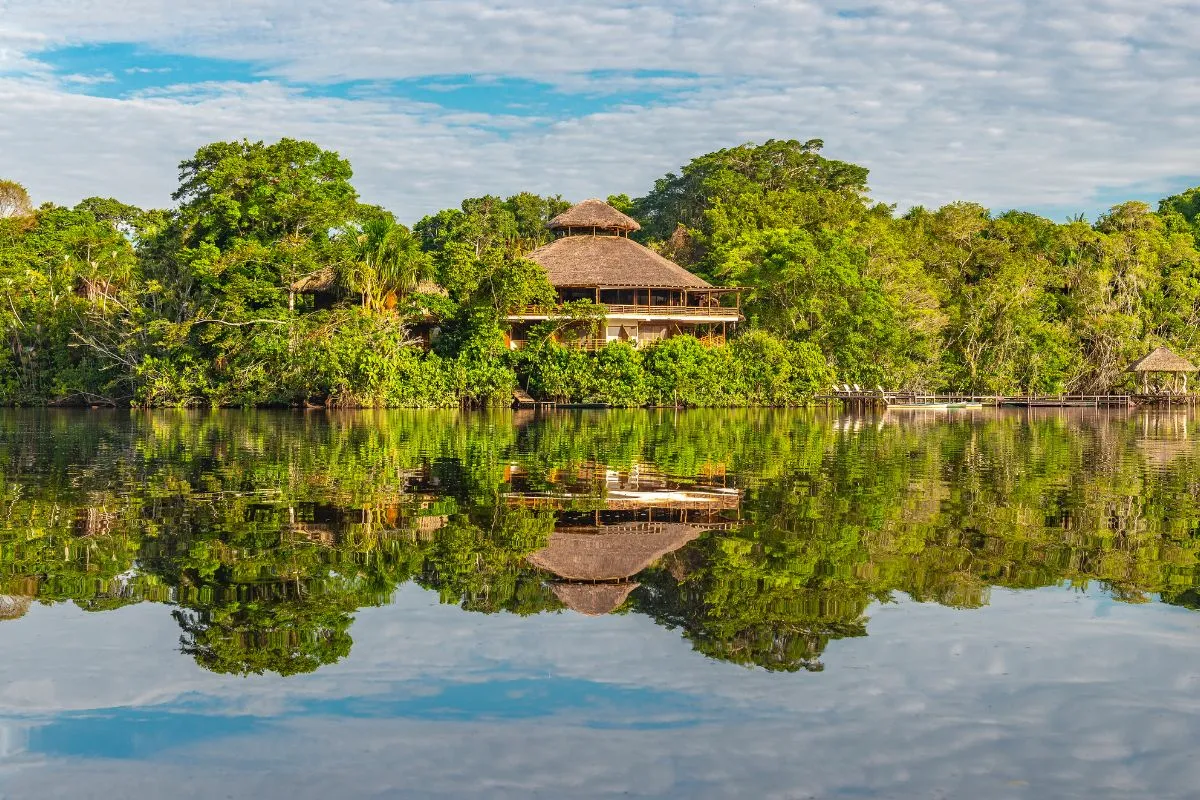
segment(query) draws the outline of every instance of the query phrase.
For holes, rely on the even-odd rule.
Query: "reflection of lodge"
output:
[[[324,546],[337,546],[351,531],[374,536],[410,535],[422,541],[431,539],[449,518],[436,512],[436,497],[412,498],[404,504],[387,504],[375,507],[345,508],[331,505],[315,504],[308,508],[288,506],[288,529],[294,534]]]
[[[661,476],[641,474],[637,469],[625,474],[589,465],[566,482],[570,490],[560,494],[513,492],[505,497],[509,505],[557,509],[557,522],[546,546],[528,557],[529,563],[556,576],[551,587],[558,599],[571,609],[592,616],[607,614],[620,607],[639,583],[631,579],[671,553],[679,550],[707,531],[736,528],[741,496],[737,490],[707,484],[682,486]],[[520,485],[521,474],[513,475],[513,485]]]
[[[602,512],[633,511],[643,512],[636,518],[647,521],[671,521],[663,511],[695,511],[703,513],[695,519],[704,519],[704,512],[737,511],[741,504],[741,495],[738,490],[727,487],[724,466],[707,466],[703,475],[689,482],[672,479],[637,465],[626,471],[615,470],[593,463],[586,463],[575,470],[552,470],[547,477],[556,490],[549,492],[532,490],[528,475],[518,466],[507,467],[505,476],[511,488],[505,499],[508,505],[559,510],[586,508],[596,511],[595,525],[601,524]],[[688,522],[688,515],[684,514],[681,521]]]

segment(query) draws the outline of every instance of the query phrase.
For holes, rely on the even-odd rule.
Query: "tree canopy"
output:
[[[570,205],[561,196],[477,196],[406,226],[386,209],[360,202],[347,160],[310,142],[284,139],[274,143],[239,141],[208,144],[181,163],[174,208],[142,210],[112,198],[91,197],[70,208],[48,204],[35,209],[20,184],[0,180],[0,278],[11,299],[1,311],[0,404],[99,403],[153,406],[440,406],[506,404],[515,385],[547,398],[586,403],[712,405],[797,404],[837,382],[884,388],[1005,394],[1101,391],[1129,388],[1128,364],[1161,344],[1195,361],[1200,359],[1200,188],[1163,199],[1156,210],[1139,201],[1116,205],[1091,224],[1079,218],[1058,223],[1020,210],[995,213],[966,200],[902,213],[870,200],[865,167],[827,158],[821,139],[751,142],[703,155],[659,179],[643,197],[611,196],[610,203],[641,222],[640,241],[716,284],[742,287],[745,319],[725,345],[701,347],[671,341],[632,349],[618,342],[593,355],[567,351],[604,316],[589,300],[561,305],[543,270],[524,256],[552,238],[547,222]],[[506,315],[516,309],[557,307],[555,322],[525,331],[531,347],[516,352],[505,345]]]

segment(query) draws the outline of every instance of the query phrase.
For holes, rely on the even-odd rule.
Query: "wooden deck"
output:
[[[550,402],[537,400],[525,390],[518,388],[513,390],[513,407],[520,409],[547,408],[554,404]]]

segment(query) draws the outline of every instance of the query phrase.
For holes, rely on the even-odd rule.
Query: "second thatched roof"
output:
[[[334,288],[336,281],[336,275],[334,269],[330,266],[325,266],[312,273],[302,277],[291,284],[290,291],[302,294],[306,293],[327,292]]]
[[[1166,347],[1158,347],[1152,352],[1138,361],[1130,367],[1130,371],[1139,373],[1154,372],[1179,373],[1194,372],[1198,371],[1196,367],[1184,357],[1178,355]]]
[[[552,219],[546,226],[551,230],[592,229],[627,233],[640,230],[641,226],[632,218],[614,208],[603,200],[592,198],[577,204]]]
[[[306,293],[329,292],[335,289],[337,285],[337,276],[332,266],[326,266],[297,280],[290,285],[290,290],[302,294]],[[445,297],[449,294],[444,287],[432,280],[422,279],[411,288],[412,293],[434,295]]]

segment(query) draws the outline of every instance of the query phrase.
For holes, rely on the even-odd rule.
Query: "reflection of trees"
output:
[[[976,423],[849,425],[806,414],[673,413],[554,414],[509,425],[507,415],[385,413],[360,415],[184,414],[103,416],[0,413],[0,592],[16,616],[31,602],[71,602],[95,612],[146,601],[173,604],[184,650],[206,668],[236,673],[309,671],[346,655],[355,610],[387,602],[398,586],[411,580],[468,611],[531,614],[573,606],[592,614],[615,609],[637,611],[678,629],[699,652],[731,662],[780,670],[817,669],[828,641],[865,634],[867,607],[902,591],[916,600],[966,609],[987,605],[991,589],[1097,584],[1118,599],[1200,607],[1200,453],[1194,423],[1174,418],[1167,428],[1136,417],[1002,415]],[[677,549],[655,547],[653,559],[632,558],[638,574],[565,576],[540,570],[528,557],[547,548],[555,529],[607,525],[605,467],[624,479],[638,471],[679,476],[669,489],[719,483],[742,490],[741,525],[734,530],[710,530]],[[506,502],[505,493],[517,488],[533,497],[570,493],[570,503],[524,507]]]
[[[242,593],[243,598],[205,604],[201,609],[179,608],[172,612],[183,632],[180,642],[182,652],[192,656],[200,666],[218,673],[246,674],[272,672],[284,675],[312,672],[322,665],[333,663],[349,654],[352,643],[348,630],[353,620],[346,601],[350,596],[327,591],[311,596],[300,583],[293,586],[276,585]]]
[[[437,533],[426,552],[422,571],[416,580],[421,586],[438,591],[442,602],[458,604],[466,610],[488,613],[503,611],[526,615],[562,607],[540,574],[526,563],[525,557],[545,544],[554,523],[554,515],[525,509],[497,507],[488,513],[454,518]],[[479,519],[483,524],[474,524],[473,519]]]

